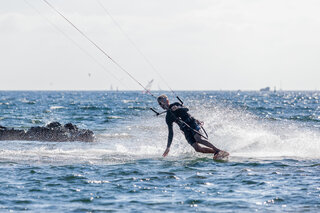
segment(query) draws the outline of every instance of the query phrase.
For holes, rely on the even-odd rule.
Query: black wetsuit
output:
[[[173,122],[177,123],[180,128],[184,133],[186,139],[190,145],[191,145],[196,142],[194,136],[197,133],[191,129],[198,131],[200,130],[200,126],[197,124],[196,119],[195,119],[188,113],[189,109],[176,102],[177,103],[170,104],[169,109],[167,112],[166,117],[166,124],[167,122],[169,132],[168,141],[167,147],[170,147],[173,137]],[[186,123],[187,125],[184,124]]]

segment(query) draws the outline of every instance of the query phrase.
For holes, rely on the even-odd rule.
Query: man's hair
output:
[[[168,100],[168,97],[167,96],[163,94],[164,95],[160,95],[157,99],[158,102],[165,100]]]

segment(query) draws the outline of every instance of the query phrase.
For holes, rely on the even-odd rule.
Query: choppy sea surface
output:
[[[227,161],[212,161],[212,155],[196,153],[185,140],[179,129],[176,125],[174,139],[168,158],[161,156],[166,147],[167,131],[164,116],[156,117],[149,107],[159,108],[153,98],[140,92],[76,91],[0,91],[0,125],[8,127],[24,129],[37,125],[42,126],[54,121],[62,123],[72,122],[79,127],[94,130],[96,137],[95,142],[70,142],[0,141],[0,212],[161,212],[320,212],[320,92],[289,92],[285,91],[273,92],[186,91],[178,93],[193,116],[203,121],[211,142],[219,148],[228,151],[231,155]],[[157,95],[165,92],[154,92]]]

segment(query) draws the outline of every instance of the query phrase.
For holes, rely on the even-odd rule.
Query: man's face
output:
[[[169,109],[169,101],[170,100],[165,99],[161,100],[158,102],[161,107],[166,110]]]

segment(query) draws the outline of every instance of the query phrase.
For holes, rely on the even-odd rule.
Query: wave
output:
[[[31,105],[36,104],[36,101],[32,101],[25,98],[23,98],[21,99],[18,100],[22,103],[29,104]]]
[[[216,146],[231,153],[231,157],[260,158],[271,158],[275,157],[286,158],[301,158],[320,159],[320,129],[312,126],[307,126],[300,122],[281,120],[264,119],[247,112],[230,108],[221,107],[205,108],[200,107],[190,111],[197,118],[204,121],[206,130],[208,132],[210,142]],[[127,139],[116,140],[112,141],[120,146],[129,147],[128,153],[130,153],[130,149],[142,156],[146,154],[157,156],[161,156],[166,146],[167,134],[167,129],[164,117],[141,117],[141,119],[135,122],[130,122],[125,131]],[[204,155],[195,152],[191,146],[186,142],[183,135],[175,124],[175,134],[170,153],[170,156],[176,157],[181,156],[194,156],[196,157]],[[119,148],[114,151],[119,151]]]
[[[135,160],[152,158],[161,159],[161,156],[166,147],[167,139],[167,129],[164,116],[156,117],[149,114],[133,119],[123,119],[121,123],[112,125],[106,130],[98,132],[96,142],[92,143],[76,142],[67,143],[43,142],[29,142],[13,141],[0,143],[0,162],[42,163],[57,164],[75,164],[79,163],[98,164],[114,164],[131,162]],[[191,110],[191,112],[196,118],[205,122],[205,128],[209,135],[209,140],[216,146],[221,149],[228,151],[231,155],[230,160],[235,159],[268,159],[272,158],[309,159],[320,159],[320,129],[310,126],[303,126],[300,122],[263,119],[247,112],[223,107],[204,108],[200,107]],[[168,158],[168,160],[178,160],[187,158],[212,157],[207,154],[196,153],[193,149],[186,141],[183,135],[175,124],[174,129],[174,138]]]
[[[112,110],[112,108],[104,106],[97,106],[93,105],[90,105],[86,106],[80,106],[79,109],[82,110],[90,110],[95,111],[95,110],[108,112],[108,111]]]
[[[261,119],[261,118],[244,111],[236,111],[233,109],[220,108],[218,107],[206,113],[209,120],[209,126],[213,127],[210,133],[214,136],[213,141],[222,148],[230,152],[233,156],[250,157],[286,157],[309,158],[320,158],[320,129],[310,126],[306,126],[301,123],[290,121],[284,121],[265,119]]]
[[[30,142],[10,141],[11,145],[5,149],[0,149],[0,162],[4,163],[7,162],[13,163],[32,164],[64,164],[80,164],[78,163],[87,164],[115,164],[127,162],[132,161],[133,157],[127,154],[125,155],[119,152],[115,153],[114,150],[111,150],[104,146],[101,147],[98,143],[94,145],[87,143],[75,142],[69,143],[35,142],[37,141]]]
[[[287,119],[290,120],[297,121],[306,122],[320,122],[320,118],[319,116],[311,115],[294,115],[296,116],[292,116]]]
[[[50,109],[53,110],[64,109],[66,107],[60,106],[50,106]]]

